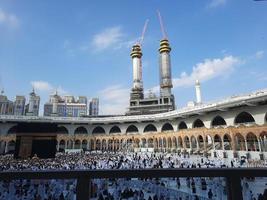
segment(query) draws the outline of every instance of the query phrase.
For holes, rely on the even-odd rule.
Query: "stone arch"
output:
[[[14,153],[15,152],[15,148],[16,142],[13,140],[9,141],[8,141],[7,145],[8,145],[7,153]]]
[[[93,139],[91,139],[90,142],[90,148],[91,150],[95,150],[95,143]]]
[[[149,138],[148,141],[148,148],[156,148],[154,146],[153,139],[154,138]]]
[[[101,141],[102,140],[98,139],[96,141],[96,148],[95,149],[97,150],[101,150]]]
[[[213,141],[213,139],[211,135],[206,135],[205,139],[207,147],[212,147]]]
[[[178,129],[180,130],[184,129],[188,129],[187,124],[183,121],[179,123]]]
[[[196,149],[197,147],[197,141],[195,137],[196,136],[191,136],[191,147],[192,149]]]
[[[249,132],[246,136],[247,147],[248,151],[259,151],[259,145],[258,140],[255,134],[250,132],[250,134]]]
[[[76,149],[80,149],[81,147],[81,141],[79,140],[75,140],[75,143],[74,148]]]
[[[142,148],[146,148],[147,143],[146,138],[142,138],[141,141],[141,146]]]
[[[178,148],[177,140],[176,137],[173,136],[172,139],[173,148]]]
[[[255,123],[255,119],[254,118],[250,113],[246,112],[242,112],[238,114],[235,118],[234,123],[236,124],[251,123]]]
[[[143,133],[144,132],[157,132],[157,128],[152,124],[148,124],[144,129]]]
[[[85,140],[82,140],[82,148],[83,150],[87,150],[87,142],[88,144],[87,140],[83,139]]]
[[[68,129],[64,126],[58,126],[57,129],[57,133],[60,134],[68,134],[69,133]]]
[[[167,142],[168,145],[167,146],[168,148],[172,148],[172,142],[171,137],[168,137]]]
[[[86,128],[82,126],[81,126],[77,128],[76,128],[74,132],[74,134],[87,134],[88,133]]]
[[[136,147],[139,148],[140,148],[140,141],[137,137],[134,141]]]
[[[138,128],[134,125],[130,125],[126,130],[126,133],[138,133],[139,132]]]
[[[112,134],[117,133],[121,133],[121,129],[117,126],[113,126],[110,130],[109,133]]]
[[[13,126],[9,129],[7,133],[10,134],[16,134],[18,130],[18,126],[16,125],[14,126]]]
[[[204,140],[202,135],[199,135],[197,138],[199,146],[199,148],[204,148]]]
[[[227,125],[226,122],[223,117],[222,117],[218,115],[215,117],[214,117],[211,123],[211,127],[222,126],[226,126]]]
[[[183,141],[181,136],[179,136],[178,139],[178,146],[179,148],[183,148]]]
[[[239,133],[238,132],[235,136],[236,141],[235,139],[236,149],[238,151],[245,151],[246,150],[245,147],[245,140],[243,136]]]
[[[222,141],[221,137],[217,134],[214,136],[214,146],[215,150],[221,150],[222,148]]]
[[[259,139],[260,141],[262,151],[265,152],[267,151],[267,132],[264,132],[260,133]]]
[[[205,127],[203,121],[199,119],[196,119],[193,123],[193,128],[198,128]]]
[[[227,150],[232,150],[232,146],[231,143],[232,141],[230,135],[226,134],[223,136],[224,145],[224,149]]]
[[[105,129],[103,127],[99,126],[98,126],[94,128],[92,132],[92,134],[105,134]]]
[[[108,139],[108,149],[110,152],[113,148],[113,140],[112,139]]]
[[[59,145],[59,150],[62,151],[65,149],[65,144],[66,144],[65,140],[61,139],[63,140],[60,140]]]
[[[165,137],[162,139],[162,144],[163,148],[167,148],[167,141]]]
[[[170,131],[174,131],[174,130],[173,126],[169,123],[168,122],[164,124],[161,129],[162,132]]]
[[[188,136],[185,136],[184,139],[185,148],[190,148],[190,141]]]
[[[105,150],[103,151],[107,150],[107,144],[106,139],[103,139],[102,142],[102,150]]]
[[[157,138],[154,138],[154,148],[157,149],[159,148],[159,143]]]
[[[73,149],[73,141],[72,140],[68,140],[67,143],[67,149]]]

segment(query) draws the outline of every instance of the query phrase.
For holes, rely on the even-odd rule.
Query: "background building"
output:
[[[13,107],[14,107],[14,103],[12,101],[8,100],[7,96],[4,95],[4,91],[2,89],[0,97],[0,115],[12,115],[14,110]]]
[[[44,108],[44,116],[51,116],[70,117],[78,117],[85,116],[87,113],[87,98],[84,96],[79,96],[77,100],[75,100],[74,96],[66,96],[60,97],[57,93],[55,94],[50,96],[49,102],[45,103]]]
[[[92,116],[98,116],[99,112],[99,98],[92,98],[91,102],[90,100],[89,109],[89,115]]]
[[[35,90],[34,92],[34,88],[33,90],[30,94],[29,99],[29,103],[27,107],[26,105],[26,115],[31,116],[38,116],[39,114],[40,98],[40,96],[36,95]]]
[[[21,96],[17,95],[14,103],[14,115],[24,115],[25,113],[25,108],[26,98],[23,96]]]

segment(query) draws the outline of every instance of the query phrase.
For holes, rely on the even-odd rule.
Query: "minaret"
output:
[[[160,41],[160,46],[159,51],[160,55],[159,58],[160,76],[160,95],[162,96],[166,96],[168,97],[172,95],[171,92],[171,88],[173,87],[172,82],[171,72],[170,55],[171,47],[170,47],[168,39],[165,38]]]
[[[201,96],[201,91],[200,84],[199,80],[196,80],[195,84],[196,98],[196,102],[197,104],[201,104],[202,103]]]
[[[131,94],[131,100],[138,99],[142,99],[144,98],[143,89],[142,72],[142,63],[141,59],[142,55],[141,46],[140,44],[135,44],[132,48],[131,55],[133,66],[133,86]]]

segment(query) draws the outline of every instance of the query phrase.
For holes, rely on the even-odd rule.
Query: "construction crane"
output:
[[[136,43],[139,44],[141,46],[143,42],[145,33],[146,31],[149,20],[147,19],[145,22],[143,29],[142,34],[138,42]]]
[[[163,39],[167,39],[168,38],[167,35],[166,31],[165,31],[162,18],[159,10],[157,10],[157,12],[160,24],[162,34],[163,38]]]

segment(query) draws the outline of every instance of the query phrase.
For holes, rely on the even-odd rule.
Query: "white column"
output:
[[[261,140],[259,136],[258,141],[259,151],[261,152],[262,151],[261,146],[261,141],[259,140]]]

